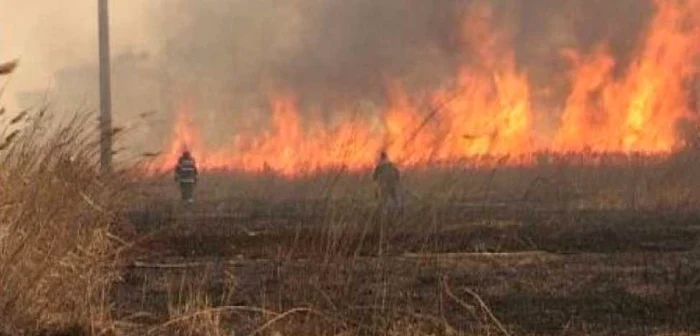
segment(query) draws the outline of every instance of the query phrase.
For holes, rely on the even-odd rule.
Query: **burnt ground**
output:
[[[527,204],[457,204],[414,207],[392,217],[382,217],[370,206],[321,202],[287,202],[269,203],[246,200],[227,204],[199,204],[187,210],[168,203],[152,203],[127,214],[135,228],[137,245],[130,253],[123,280],[113,290],[118,318],[139,327],[155,326],[187,312],[187,305],[239,307],[220,315],[224,325],[245,335],[270,317],[240,307],[258,307],[279,313],[300,307],[315,312],[297,314],[277,323],[275,327],[301,334],[338,334],[344,330],[359,334],[391,334],[400,324],[412,325],[428,334],[449,334],[454,330],[467,334],[499,334],[490,312],[514,335],[644,335],[672,333],[700,333],[700,254],[695,250],[700,237],[700,213],[690,211],[576,210],[539,209]]]

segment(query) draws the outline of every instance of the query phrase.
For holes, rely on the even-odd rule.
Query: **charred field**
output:
[[[363,1],[174,1],[153,6],[147,20],[132,19],[137,7],[127,9],[128,25],[153,32],[124,31],[123,56],[100,57],[101,99],[97,105],[97,69],[85,52],[72,50],[77,36],[61,42],[54,37],[68,35],[61,25],[47,24],[46,67],[65,52],[65,68],[50,76],[57,84],[58,105],[42,99],[7,115],[0,109],[0,335],[335,335],[700,335],[700,87],[700,0],[560,1],[403,0]],[[402,210],[388,213],[379,208],[369,171],[379,155],[402,168]],[[185,151],[202,173],[193,205],[181,205],[172,173]],[[0,77],[12,74],[18,62],[0,63]],[[39,21],[58,16],[37,3]],[[70,15],[64,27],[74,27],[90,20]],[[102,74],[114,66],[114,90]],[[85,102],[86,114],[67,115]],[[114,114],[109,107],[109,92],[114,91]],[[102,112],[98,127],[90,110]]]
[[[127,255],[123,277],[111,291],[118,319],[134,330],[167,333],[174,331],[211,334],[215,332],[350,335],[474,335],[497,334],[526,335],[613,335],[696,334],[699,330],[700,267],[697,247],[700,234],[697,185],[689,168],[694,156],[686,153],[665,161],[632,159],[629,165],[546,164],[530,167],[490,169],[417,169],[405,173],[405,206],[401,214],[383,215],[375,207],[370,180],[362,174],[327,173],[294,180],[271,175],[213,174],[203,175],[195,206],[186,209],[178,203],[176,187],[167,179],[153,179],[141,184],[140,194],[128,211],[134,245]]]

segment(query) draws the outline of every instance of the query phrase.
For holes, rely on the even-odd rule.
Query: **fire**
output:
[[[268,129],[254,136],[238,136],[227,146],[214,150],[205,146],[190,118],[192,111],[190,105],[184,104],[176,120],[173,140],[162,157],[152,165],[157,172],[170,169],[183,147],[190,147],[203,169],[241,170],[255,172],[271,170],[289,177],[329,169],[361,170],[372,166],[379,151],[386,150],[394,160],[403,165],[421,165],[438,163],[529,163],[534,154],[540,151],[563,153],[589,151],[600,152],[660,154],[680,149],[685,143],[676,130],[679,121],[693,118],[689,103],[687,83],[698,73],[696,63],[700,52],[700,0],[657,0],[655,14],[642,38],[631,62],[623,69],[604,45],[588,56],[572,50],[564,52],[571,62],[569,95],[564,104],[559,126],[547,141],[534,141],[536,113],[532,108],[530,83],[525,73],[517,68],[514,51],[505,35],[492,28],[492,14],[488,7],[474,5],[463,19],[463,41],[466,60],[449,87],[442,88],[422,99],[409,95],[397,81],[388,85],[388,107],[373,118],[345,115],[340,121],[330,124],[301,111],[293,93],[274,95],[269,102],[272,115]]]
[[[270,129],[258,137],[250,138],[238,138],[234,140],[231,147],[212,151],[202,145],[202,140],[188,117],[191,113],[190,109],[181,110],[176,121],[176,135],[167,153],[149,167],[153,170],[158,171],[171,169],[181,151],[186,148],[191,149],[199,166],[211,170],[239,170],[259,172],[269,170],[289,176],[332,168],[356,170],[364,168],[373,161],[375,153],[363,149],[368,148],[376,149],[381,147],[378,139],[370,134],[370,125],[362,120],[354,121],[349,118],[343,120],[334,128],[314,120],[304,126],[295,97],[287,95],[279,95],[270,100],[272,115]]]
[[[437,161],[451,162],[488,156],[499,157],[518,157],[531,152],[534,148],[531,141],[532,115],[527,78],[516,70],[514,53],[500,35],[491,33],[490,21],[491,13],[488,7],[474,7],[464,21],[464,46],[473,53],[480,66],[463,66],[458,75],[454,87],[441,90],[434,94],[430,106],[431,113],[426,116],[420,114],[417,108],[399,88],[393,88],[391,96],[393,104],[384,116],[388,138],[392,144],[389,148],[398,161],[405,164],[419,164]]]
[[[341,121],[336,127],[330,127],[318,121],[314,120],[304,127],[298,105],[292,96],[284,95],[272,99],[271,106],[273,111],[272,124],[272,129],[258,138],[252,139],[248,145],[239,145],[235,154],[229,158],[226,168],[230,168],[257,171],[268,169],[287,175],[294,175],[300,172],[311,172],[331,168],[350,169],[355,170],[361,168],[373,159],[374,153],[368,152],[364,148],[377,148],[379,145],[375,137],[371,136],[369,124],[363,121],[354,121],[349,118]]]
[[[172,140],[165,152],[159,159],[160,162],[176,162],[181,152],[185,150],[193,151],[198,154],[203,148],[198,128],[194,127],[194,123],[192,119],[190,102],[184,102],[179,108],[175,121]],[[156,165],[151,165],[149,168],[157,170],[163,168]]]
[[[561,128],[554,142],[554,149],[579,151],[585,148],[603,152],[608,151],[657,153],[671,152],[684,144],[676,132],[677,123],[683,119],[692,117],[688,102],[686,83],[697,73],[695,62],[700,52],[700,1],[666,1],[656,0],[657,11],[641,43],[640,50],[619,79],[613,73],[617,64],[606,48],[602,47],[592,56],[582,57],[573,52],[569,52],[574,64],[571,78],[572,90],[563,113]]]

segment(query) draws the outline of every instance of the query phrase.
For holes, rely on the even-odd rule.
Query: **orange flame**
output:
[[[474,55],[481,67],[463,66],[458,75],[455,87],[438,91],[433,96],[430,116],[421,116],[402,91],[396,88],[392,91],[393,105],[385,115],[387,135],[393,144],[389,149],[401,163],[416,164],[438,161],[456,161],[486,156],[519,156],[532,152],[531,131],[532,118],[528,80],[516,70],[514,52],[506,46],[506,42],[501,35],[492,33],[490,7],[473,6],[463,21],[464,44]]]
[[[562,124],[553,145],[555,149],[579,151],[586,148],[598,151],[644,152],[648,153],[671,152],[684,144],[676,132],[677,123],[682,119],[693,117],[689,109],[686,84],[697,72],[695,62],[700,53],[700,1],[669,1],[656,0],[657,12],[642,43],[641,50],[620,78],[615,78],[613,71],[616,65],[614,59],[603,46],[593,56],[581,57],[573,52],[568,53],[575,63],[572,75],[572,91],[568,99],[562,118]]]
[[[162,170],[165,162],[176,162],[181,152],[185,150],[191,150],[195,155],[202,154],[204,148],[198,130],[194,125],[192,118],[192,109],[189,102],[184,102],[179,108],[174,125],[173,136],[171,141],[163,155],[155,162],[147,167],[153,170]]]
[[[676,133],[677,122],[692,117],[686,83],[699,72],[694,63],[700,54],[700,0],[656,0],[657,11],[642,39],[633,59],[621,75],[615,75],[619,65],[603,45],[591,55],[581,55],[573,50],[565,53],[572,62],[570,76],[571,90],[564,107],[559,126],[548,142],[534,141],[535,114],[532,109],[530,84],[526,75],[517,69],[514,52],[502,34],[495,33],[491,26],[491,12],[488,7],[479,6],[471,8],[464,20],[464,44],[472,57],[465,57],[473,62],[462,66],[451,87],[441,89],[420,100],[409,96],[397,82],[389,85],[389,107],[374,118],[345,115],[337,123],[329,124],[300,111],[294,95],[288,93],[272,97],[270,104],[272,115],[269,129],[256,136],[239,136],[226,147],[213,151],[204,146],[190,118],[192,112],[189,105],[183,105],[176,120],[173,140],[164,155],[153,163],[153,170],[162,171],[172,168],[181,149],[186,146],[193,150],[202,169],[241,170],[255,172],[270,170],[291,177],[322,170],[335,169],[361,170],[372,166],[379,151],[387,150],[393,159],[403,165],[420,165],[439,162],[488,164],[499,163],[529,163],[534,154],[540,151],[565,152],[591,150],[599,152],[659,154],[671,152],[683,146],[683,139]]]
[[[367,147],[377,148],[376,140],[370,133],[368,124],[362,121],[356,121],[349,119],[342,120],[337,127],[328,127],[320,122],[313,120],[305,128],[302,122],[296,101],[292,96],[284,95],[274,98],[271,103],[273,112],[272,123],[272,130],[257,139],[253,139],[247,147],[239,146],[236,155],[230,158],[228,167],[246,170],[259,171],[263,169],[269,169],[287,175],[294,175],[301,172],[312,172],[324,169],[337,168],[360,169],[374,158],[374,153],[362,150]]]

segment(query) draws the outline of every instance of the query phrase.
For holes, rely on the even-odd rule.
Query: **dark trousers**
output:
[[[180,183],[180,187],[182,199],[182,201],[188,201],[193,200],[194,189],[195,185],[194,183]]]
[[[398,192],[397,188],[394,186],[384,186],[379,189],[378,193],[379,199],[379,203],[382,208],[391,207],[395,207],[399,205]]]

